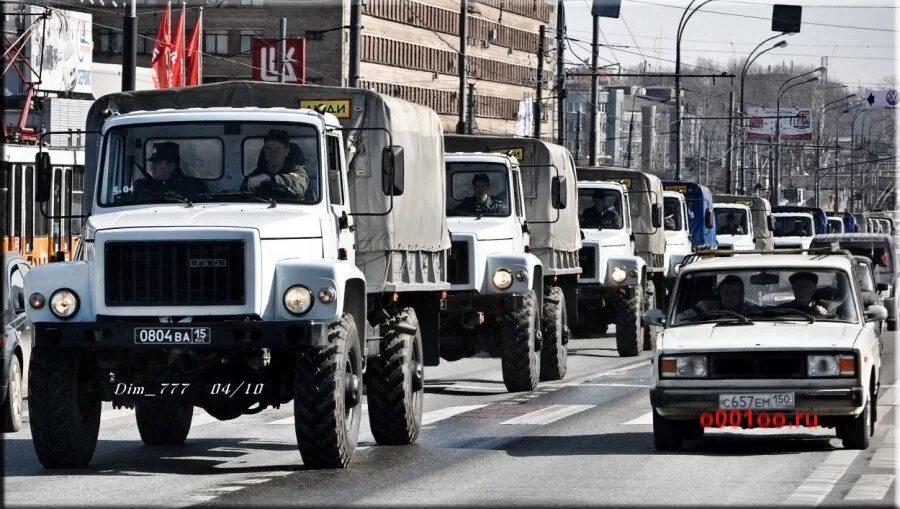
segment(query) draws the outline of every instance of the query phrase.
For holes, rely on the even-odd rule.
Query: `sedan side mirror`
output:
[[[654,326],[660,326],[664,327],[666,322],[665,315],[662,309],[655,308],[647,311],[643,314],[642,318],[643,322],[649,325]]]
[[[867,323],[872,322],[883,321],[888,318],[888,313],[887,309],[883,306],[879,305],[871,305],[866,308],[865,315]]]

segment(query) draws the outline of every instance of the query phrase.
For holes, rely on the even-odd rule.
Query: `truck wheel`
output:
[[[651,351],[654,349],[657,331],[657,328],[648,324],[642,324],[643,334],[643,351]],[[646,304],[643,309],[645,313],[647,310],[656,308],[658,300],[656,288],[654,284],[651,282],[647,285]]]
[[[660,415],[654,407],[653,412],[653,427],[654,445],[657,450],[666,451],[673,451],[681,449],[683,442],[682,430],[678,422],[666,418]]]
[[[142,440],[146,445],[155,446],[171,446],[183,444],[189,432],[192,420],[193,410],[193,405],[174,399],[155,400],[140,400],[135,405],[135,414],[138,430]]]
[[[369,360],[365,374],[369,420],[373,436],[379,445],[404,445],[414,443],[420,433],[424,390],[423,355],[422,339],[416,312],[412,307],[403,308],[392,320],[388,333],[382,338],[380,355]]]
[[[21,430],[22,418],[23,401],[22,392],[22,369],[20,365],[20,361],[17,355],[12,354],[12,358],[10,363],[7,396],[3,404],[3,432],[15,432]]]
[[[870,394],[863,412],[859,415],[854,417],[848,417],[846,423],[842,428],[843,433],[839,433],[841,436],[844,448],[864,450],[868,448],[870,443],[870,436],[874,434],[875,421],[872,409],[874,402],[874,397]]]
[[[641,314],[643,307],[643,289],[640,284],[631,289],[625,288],[619,289],[615,305],[616,321],[616,339],[617,351],[621,357],[631,357],[639,355],[644,342],[641,333]]]
[[[295,430],[299,450],[305,466],[312,469],[329,468],[344,468],[349,464],[357,444],[361,414],[362,381],[362,357],[359,337],[352,315],[344,314],[341,319],[330,324],[328,335],[328,346],[323,348],[309,348],[302,350],[298,358],[294,397]]]
[[[45,468],[83,467],[90,463],[96,446],[99,429],[102,401],[88,390],[85,370],[81,366],[79,356],[72,352],[53,349],[34,348],[30,360],[28,405],[33,443],[39,460]]]
[[[521,308],[507,311],[503,321],[501,362],[504,384],[509,392],[530,391],[537,387],[540,369],[540,357],[536,349],[537,322],[535,293],[533,291],[526,295]]]
[[[564,292],[558,287],[551,287],[549,293],[545,296],[542,317],[542,342],[540,368],[540,381],[562,380],[567,372],[567,347],[569,335]]]

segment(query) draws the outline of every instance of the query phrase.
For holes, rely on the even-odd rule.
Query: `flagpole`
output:
[[[186,2],[182,0],[182,18],[183,22],[181,25],[181,34],[179,34],[182,42],[181,53],[178,57],[180,64],[180,78],[182,86],[186,86],[186,64],[185,59],[187,42],[185,37],[187,20],[186,17]]]
[[[197,53],[195,57],[198,59],[198,85],[202,85],[203,67],[203,44],[204,40],[203,25],[203,7],[199,7],[199,24],[200,22],[199,31],[197,49]]]
[[[171,33],[171,0],[167,0],[167,7],[165,15],[167,16],[167,28],[168,32],[167,36],[169,41],[169,49],[170,53],[173,48]],[[168,81],[167,88],[171,88],[174,77],[172,74],[171,61],[170,59],[167,59],[165,63],[166,67],[166,72],[168,77]]]

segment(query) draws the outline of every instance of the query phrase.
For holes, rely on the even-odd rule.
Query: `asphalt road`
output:
[[[98,445],[91,467],[81,470],[45,471],[36,459],[27,425],[18,433],[3,435],[4,501],[7,506],[104,505],[300,505],[549,504],[768,505],[772,504],[897,505],[895,474],[897,380],[895,334],[886,332],[882,391],[879,398],[879,425],[868,451],[845,451],[826,429],[709,430],[703,440],[690,443],[678,453],[660,453],[653,448],[648,391],[650,376],[649,354],[627,359],[618,357],[611,337],[570,342],[569,375],[561,383],[542,383],[535,392],[507,394],[502,384],[498,359],[470,359],[426,369],[425,426],[416,445],[397,447],[376,446],[364,418],[359,447],[350,468],[336,471],[305,471],[295,444],[291,405],[222,423],[197,410],[188,441],[183,447],[146,447],[140,442],[132,411],[104,408]]]

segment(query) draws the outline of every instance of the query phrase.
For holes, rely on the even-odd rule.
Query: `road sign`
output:
[[[279,82],[278,55],[278,38],[251,38],[252,67],[252,79],[258,81]],[[286,49],[285,60],[289,63],[285,66],[285,83],[305,83],[305,39],[299,38],[287,38],[286,43]]]
[[[869,90],[865,98],[866,105],[870,108],[881,108],[894,109],[900,100],[897,89],[881,89],[879,90]]]

